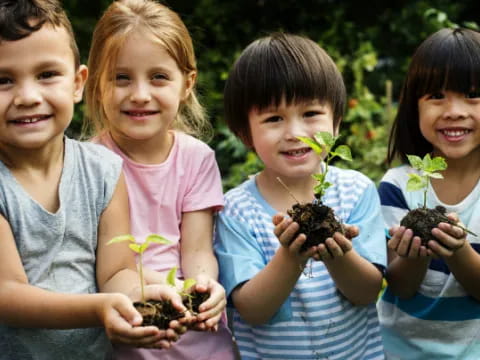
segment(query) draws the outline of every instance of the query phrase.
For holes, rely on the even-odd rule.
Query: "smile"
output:
[[[303,149],[299,149],[287,151],[283,151],[282,153],[287,155],[290,156],[300,156],[305,154],[311,151],[311,149],[309,148],[301,148]]]
[[[153,115],[159,113],[158,111],[124,111],[125,114],[129,116],[139,117]]]
[[[8,121],[12,123],[23,124],[35,123],[46,119],[50,117],[50,115],[41,115],[39,116],[25,117],[12,120]]]
[[[448,137],[459,137],[467,134],[471,132],[471,130],[465,129],[461,130],[441,130],[441,133]]]

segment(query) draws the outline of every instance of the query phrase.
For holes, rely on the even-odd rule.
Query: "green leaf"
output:
[[[171,285],[171,286],[175,287],[176,279],[177,266],[174,266],[168,273],[166,278],[167,284]]]
[[[156,234],[151,234],[146,238],[145,242],[148,243],[168,244],[169,244],[172,242],[160,235]]]
[[[339,145],[332,154],[337,156],[344,160],[348,161],[352,161],[352,157],[350,149],[347,145]]]
[[[430,154],[427,153],[424,157],[422,161],[423,162],[423,166],[422,168],[423,170],[427,170],[427,169],[431,168],[432,164],[432,157],[431,159]]]
[[[323,196],[324,192],[323,184],[319,184],[314,187],[314,193],[319,195],[322,196]]]
[[[438,173],[426,173],[426,176],[432,178],[438,179],[442,179],[444,178],[442,174]]]
[[[326,145],[328,149],[331,149],[335,143],[337,139],[337,138],[332,135],[331,133],[327,132],[318,132],[314,135],[314,139],[321,145]]]
[[[324,182],[323,186],[324,190],[325,190],[332,186],[332,183],[328,182]]]
[[[425,170],[429,172],[442,171],[446,169],[447,169],[447,163],[443,157],[437,157],[433,158],[430,164],[430,167],[425,169]]]
[[[141,244],[140,243],[139,252],[139,253],[143,254],[146,249],[147,249],[150,244],[151,243],[145,242]]]
[[[428,184],[425,177],[423,177],[417,174],[407,174],[409,175],[409,179],[407,183],[407,191],[417,191],[425,188]]]
[[[297,139],[301,141],[310,147],[316,153],[319,155],[320,155],[323,153],[323,149],[321,145],[316,142],[315,140],[311,139],[312,138],[298,136]]]
[[[319,173],[315,174],[312,174],[312,177],[316,180],[320,182],[324,182],[323,181],[325,177],[325,174],[323,173]]]
[[[141,253],[141,245],[137,244],[129,244],[129,248],[132,250],[136,253]]]
[[[117,243],[127,241],[135,242],[135,238],[132,235],[128,234],[127,235],[123,235],[117,236],[113,238],[109,241],[108,240],[107,245],[114,244],[112,243]]]
[[[407,155],[408,161],[409,159],[410,164],[414,169],[421,170],[423,169],[423,163],[422,159],[418,156],[414,155]]]
[[[196,284],[196,280],[192,278],[188,278],[184,280],[183,289],[183,291],[187,291],[193,286]]]

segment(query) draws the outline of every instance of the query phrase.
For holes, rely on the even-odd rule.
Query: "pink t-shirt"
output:
[[[223,197],[220,174],[213,150],[203,142],[181,132],[174,132],[174,143],[166,160],[162,164],[147,165],[134,162],[121,151],[108,134],[92,140],[104,145],[122,157],[124,161],[123,168],[127,185],[130,207],[131,232],[139,242],[152,233],[161,235],[171,241],[172,245],[151,244],[143,256],[144,267],[161,272],[169,271],[173,266],[178,266],[177,277],[182,278],[180,263],[180,227],[183,213],[211,208],[220,209],[223,205]],[[221,323],[216,333],[207,332],[187,331],[171,349],[161,350],[136,349],[127,347],[116,347],[114,357],[118,360],[152,359],[175,360],[185,359],[206,360],[225,360],[234,359],[234,355],[231,335],[225,324]]]

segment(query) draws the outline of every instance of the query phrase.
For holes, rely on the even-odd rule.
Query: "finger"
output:
[[[391,228],[389,231],[390,235],[392,236],[387,243],[388,248],[392,250],[397,251],[397,249],[400,243],[401,238],[406,229],[404,228],[406,227],[394,227],[396,228]]]
[[[456,213],[452,212],[453,213],[449,213],[446,215],[448,219],[455,223],[458,223],[459,221],[458,215]]]
[[[433,230],[432,228],[432,233],[435,238],[440,244],[443,247],[450,250],[458,248],[462,246],[463,242],[464,239],[459,239],[450,235],[447,233],[438,228],[434,228]]]
[[[401,237],[396,250],[399,255],[402,256],[406,256],[408,252],[410,245],[411,240],[413,236],[413,233],[411,229],[405,229]]]
[[[305,234],[299,234],[290,245],[288,248],[291,253],[299,254],[301,251],[301,249],[307,238],[306,238]]]
[[[293,221],[291,218],[282,218],[281,221],[276,224],[275,223],[274,234],[278,237],[279,237]]]
[[[295,222],[291,222],[290,218],[289,220],[289,224],[282,233],[277,236],[281,244],[286,247],[290,245],[296,238],[297,234],[299,230],[299,224]]]
[[[453,225],[443,222],[442,222],[438,224],[438,228],[444,232],[450,235],[455,238],[460,239],[466,237],[466,232],[461,228],[457,226]]]
[[[434,240],[430,240],[428,243],[429,248],[431,249],[433,253],[439,257],[449,257],[453,255],[453,251],[443,246],[438,242]]]
[[[197,317],[199,321],[205,321],[212,318],[216,317],[220,318],[221,315],[226,304],[226,301],[222,301],[224,302],[221,302],[215,307],[206,311],[200,313]]]
[[[279,224],[286,218],[284,213],[278,213],[273,216],[272,221],[275,226]]]
[[[326,244],[320,244],[317,251],[319,255],[321,260],[323,261],[332,259],[332,257],[327,248],[325,245]]]
[[[419,253],[421,245],[421,239],[417,236],[416,236],[411,240],[410,245],[410,247],[408,252],[407,257],[412,258],[417,258],[419,255]]]
[[[327,248],[329,253],[331,254],[332,258],[339,257],[343,256],[343,252],[339,245],[337,243],[333,238],[327,238],[325,242],[325,244]]]
[[[343,227],[345,235],[348,239],[351,239],[359,235],[359,229],[357,226],[344,224]]]
[[[152,345],[156,342],[160,340],[165,338],[165,331],[153,326],[146,327],[141,327],[131,328],[130,331],[118,332],[113,333],[110,337],[111,341],[115,343],[121,343],[134,346],[145,346]]]
[[[341,249],[344,254],[351,250],[352,248],[352,241],[342,234],[337,232],[337,233],[334,234],[334,239],[338,245]]]

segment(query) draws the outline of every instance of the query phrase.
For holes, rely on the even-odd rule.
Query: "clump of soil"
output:
[[[209,292],[203,292],[193,291],[193,292],[185,296],[184,295],[183,302],[184,306],[188,309],[195,315],[199,313],[199,306],[209,298],[210,294]]]
[[[167,300],[163,300],[159,301],[155,300],[151,300],[144,302],[134,302],[134,306],[137,310],[142,315],[143,319],[142,326],[147,326],[152,325],[156,326],[160,329],[168,330],[170,321],[175,320],[181,318],[185,315],[172,306],[171,301]]]
[[[405,217],[401,220],[400,225],[412,230],[414,235],[420,237],[422,245],[426,246],[429,240],[433,239],[432,229],[438,226],[439,222],[446,222],[454,225],[456,224],[447,218],[445,208],[441,206],[437,206],[433,209],[422,207],[409,211]]]
[[[305,234],[307,238],[301,249],[303,251],[315,245],[323,244],[327,238],[332,237],[335,232],[339,232],[343,233],[343,229],[341,223],[336,219],[333,209],[316,201],[312,203],[298,204],[294,204],[292,208],[287,211],[292,220],[298,223],[300,227],[297,235],[301,233]]]

